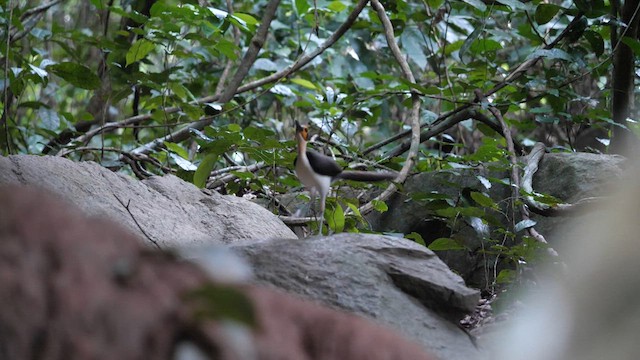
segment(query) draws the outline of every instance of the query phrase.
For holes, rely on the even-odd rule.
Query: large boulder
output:
[[[422,348],[379,326],[350,314],[328,309],[273,290],[250,285],[214,284],[194,265],[162,252],[151,250],[127,230],[112,221],[86,217],[84,212],[44,192],[21,186],[0,186],[0,320],[0,359],[185,359],[194,354],[200,359],[264,360],[400,359],[409,360],[430,359]]]
[[[407,336],[421,343],[439,358],[449,360],[478,358],[479,354],[471,339],[457,324],[461,317],[474,309],[478,302],[479,295],[478,291],[467,288],[461,278],[452,272],[432,251],[405,239],[386,236],[346,233],[327,237],[315,237],[297,241],[283,240],[270,240],[252,244],[241,244],[231,247],[241,252],[252,264],[256,275],[261,283],[274,285],[280,288],[340,309],[366,316],[393,327]]]
[[[173,176],[155,177],[140,181],[107,170],[94,163],[77,163],[54,157],[14,156],[6,158],[0,157],[0,183],[32,184],[53,190],[81,208],[85,214],[122,224],[148,243],[152,241],[162,248],[174,248],[191,257],[207,255],[206,247],[215,244],[233,244],[232,249],[248,257],[259,281],[341,310],[363,315],[394,327],[432,351],[441,359],[458,359],[475,357],[477,352],[469,336],[458,327],[458,320],[466,313],[471,312],[478,299],[477,291],[466,288],[460,277],[454,274],[428,249],[406,240],[384,236],[343,234],[324,239],[320,238],[299,240],[273,215],[256,205],[239,198],[204,192]],[[200,261],[208,268],[223,267],[226,274],[234,267],[225,263],[227,256]],[[293,324],[297,323],[288,315],[280,313]],[[255,295],[267,302],[268,295]],[[280,303],[287,304],[284,299],[275,297]],[[250,295],[260,292],[251,290]]]
[[[142,238],[161,247],[174,247],[190,245],[223,244],[272,238],[296,238],[295,234],[274,215],[260,206],[241,198],[201,190],[172,175],[152,177],[141,181],[109,170],[93,162],[74,162],[60,157],[19,155],[0,158],[0,184],[15,184],[32,185],[51,190],[69,200],[90,215],[106,217],[126,226]]]
[[[438,255],[471,286],[484,288],[493,281],[486,275],[494,273],[495,257],[485,252],[492,244],[482,238],[493,235],[492,239],[501,239],[505,236],[499,232],[491,233],[496,227],[478,226],[479,222],[471,217],[459,216],[456,220],[454,229],[435,214],[433,204],[416,198],[429,198],[431,193],[449,196],[455,202],[460,203],[464,201],[464,191],[476,191],[488,194],[494,202],[502,206],[499,212],[493,212],[493,216],[503,223],[502,227],[508,227],[512,218],[519,219],[520,214],[513,215],[507,201],[512,195],[510,187],[494,182],[490,189],[485,188],[480,177],[499,179],[508,179],[509,173],[504,170],[496,170],[489,166],[485,168],[463,169],[454,169],[417,174],[409,178],[404,185],[402,193],[395,194],[387,203],[389,210],[381,214],[373,213],[367,217],[375,231],[409,234],[413,232],[420,234],[427,244],[438,238],[445,237],[452,237],[464,244],[466,250],[439,251]],[[534,176],[533,187],[536,192],[551,195],[565,202],[572,203],[584,198],[605,195],[606,183],[620,177],[626,166],[626,160],[622,156],[581,153],[550,153],[543,156],[539,170]],[[532,214],[531,218],[537,222],[535,227],[554,247],[561,242],[561,236],[556,236],[559,226],[567,221],[566,217],[553,218]],[[523,163],[528,159],[522,158]],[[508,219],[503,216],[507,213]]]

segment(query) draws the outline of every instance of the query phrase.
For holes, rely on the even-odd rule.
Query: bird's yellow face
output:
[[[304,125],[305,126],[301,125],[300,124],[297,120],[296,123],[296,130],[297,136],[299,136],[302,140],[307,141],[308,141],[308,126]]]

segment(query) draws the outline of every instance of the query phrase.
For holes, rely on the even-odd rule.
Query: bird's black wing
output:
[[[327,176],[334,177],[341,173],[343,170],[341,166],[332,158],[323,154],[311,150],[307,150],[306,154],[313,171],[319,174]]]

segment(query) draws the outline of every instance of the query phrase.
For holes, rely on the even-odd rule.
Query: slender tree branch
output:
[[[362,215],[365,215],[374,209],[373,203],[376,201],[383,201],[387,199],[396,191],[397,187],[395,183],[403,183],[406,179],[415,162],[417,161],[420,143],[420,116],[421,96],[413,90],[411,94],[412,105],[409,119],[411,126],[411,143],[408,154],[403,166],[394,183],[390,184],[381,194],[371,201],[359,208]],[[411,83],[415,83],[415,78],[404,55],[401,52],[397,43],[396,43],[392,24],[386,13],[385,9],[378,0],[371,0],[372,7],[375,9],[384,27],[384,33],[389,47],[396,60],[399,64],[404,77]]]
[[[29,17],[36,14],[44,12],[50,8],[62,2],[62,0],[55,0],[27,10],[21,15],[20,20],[23,21],[28,17]]]
[[[19,40],[28,34],[36,25],[42,17],[45,12],[52,7],[60,3],[63,0],[55,0],[48,3],[26,10],[20,17],[20,21],[23,26],[21,30],[13,32],[7,31],[8,37],[8,41],[12,43]],[[9,21],[8,25],[12,24]]]
[[[236,91],[235,95],[253,90],[261,86],[278,81],[288,76],[310,62],[340,39],[353,24],[368,2],[368,0],[360,0],[344,22],[324,43],[311,53],[303,55],[293,64],[282,70],[264,78],[249,83],[239,87]],[[150,119],[152,114],[146,114],[128,118],[121,121],[106,124],[76,139],[77,142],[86,143],[94,136],[110,129],[136,124]],[[157,140],[138,148],[140,152],[145,152],[147,153],[161,145],[166,140],[170,142],[172,138],[176,142],[186,139],[191,128],[197,128],[193,125],[182,128],[161,139]],[[200,104],[220,101],[221,96],[216,94],[211,96],[201,98],[193,103]],[[167,114],[174,113],[180,111],[180,107],[169,107],[162,110]],[[208,118],[204,118],[194,122],[195,125]]]
[[[226,103],[235,95],[239,85],[246,76],[249,70],[257,58],[257,56],[265,41],[268,34],[268,30],[271,23],[275,16],[280,0],[271,0],[267,5],[261,23],[256,32],[244,57],[229,84],[225,87],[225,91],[219,96],[218,102]],[[158,138],[131,151],[136,154],[146,154],[162,146],[165,141],[174,142],[179,142],[188,138],[192,129],[201,130],[212,122],[212,117],[207,117],[199,120],[172,133],[160,138]]]
[[[520,181],[517,158],[510,129],[504,120],[499,110],[495,107],[487,103],[488,109],[493,115],[501,126],[506,142],[509,159],[511,166],[511,172],[512,202],[513,212],[515,215],[515,202],[519,197]],[[479,103],[483,103],[487,101],[483,96],[482,92],[479,88],[475,90],[476,99]]]
[[[463,110],[452,115],[448,114],[445,115],[442,122],[438,122],[427,130],[422,132],[420,136],[420,142],[422,143],[427,141],[434,136],[439,135],[455,125],[467,119],[473,119],[487,125],[497,132],[504,136],[503,129],[482,113],[474,109],[469,109],[459,108]],[[407,151],[410,146],[410,141],[406,140],[399,145],[385,154],[383,161],[387,160],[400,155]],[[518,154],[521,154],[523,150],[520,144],[515,143],[514,147]],[[371,148],[364,151],[371,151]]]
[[[483,94],[483,98],[493,95],[519,78],[536,64],[543,57],[541,56],[526,60],[517,66],[504,80],[500,82]],[[407,130],[371,146],[363,151],[363,156],[382,147],[388,144],[403,138],[412,133],[412,130]],[[438,126],[441,122],[445,121],[450,117],[467,110],[474,105],[469,103],[460,106],[449,112],[440,116],[432,124],[423,124],[419,127],[423,128],[430,126]],[[583,13],[579,13],[565,29],[551,42],[542,48],[548,50],[552,49],[558,45],[569,33],[569,29],[583,17]],[[392,149],[392,153],[385,155],[385,159],[395,156],[399,156],[402,152],[398,153],[399,149],[409,150],[406,145],[401,148]],[[431,137],[427,137],[424,141],[428,140]]]
[[[256,60],[259,52],[266,40],[270,25],[275,16],[280,0],[271,0],[266,6],[264,15],[262,21],[250,43],[249,47],[236,72],[230,82],[225,88],[218,101],[224,103],[228,102],[234,95]]]
[[[489,105],[489,110],[497,120],[503,129],[509,155],[509,159],[511,164],[511,181],[512,197],[511,202],[512,212],[515,218],[517,201],[520,197],[520,191],[521,185],[518,164],[510,129],[504,120],[500,112],[496,107]],[[548,244],[545,238],[532,226],[525,229],[529,235],[537,241],[546,244]],[[538,161],[544,153],[544,145],[538,142],[532,151],[531,156],[534,160]],[[530,213],[525,203],[520,208],[522,221],[530,220]],[[532,179],[533,175],[537,169],[537,162],[534,169],[533,167],[527,167],[531,174],[527,174],[527,179]],[[479,97],[483,95],[478,88],[475,92],[479,102],[487,101]],[[548,251],[552,256],[558,256],[557,252],[549,246]]]

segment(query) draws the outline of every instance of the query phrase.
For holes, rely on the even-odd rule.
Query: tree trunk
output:
[[[612,98],[612,115],[614,123],[618,125],[613,127],[613,134],[611,140],[610,152],[620,154],[628,154],[633,153],[634,149],[640,149],[640,144],[636,136],[627,127],[627,121],[634,106],[635,56],[632,49],[624,43],[620,42],[617,46],[614,54],[613,65],[612,87],[613,91]],[[619,39],[626,37],[633,39],[637,39],[638,35],[638,20],[640,16],[635,12],[640,4],[640,0],[626,0],[621,13],[621,20],[629,26],[626,28],[621,28],[621,33]]]

